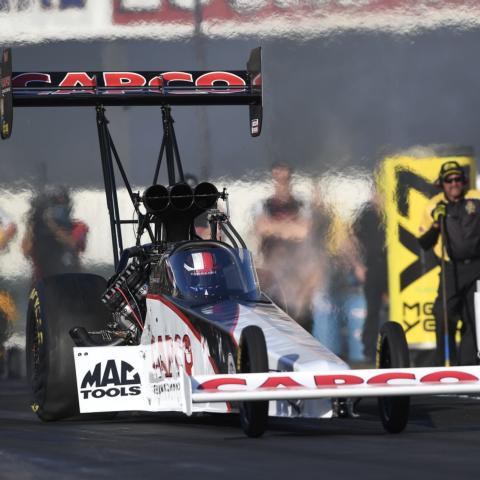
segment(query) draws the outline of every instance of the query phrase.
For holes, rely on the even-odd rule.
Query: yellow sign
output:
[[[432,197],[439,194],[440,190],[433,184],[438,176],[441,165],[448,161],[456,161],[464,168],[473,188],[476,175],[473,156],[417,156],[404,154],[385,158],[380,178],[381,188],[385,195],[386,233],[390,310],[390,319],[401,324],[405,331],[410,348],[417,349],[435,348],[435,325],[432,311],[438,288],[440,269],[438,260],[432,251],[422,251],[416,238],[420,235],[420,226],[427,204]]]

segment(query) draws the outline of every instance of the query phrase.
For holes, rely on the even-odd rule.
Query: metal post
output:
[[[173,145],[174,153],[176,161],[177,169],[179,177],[179,181],[184,182],[184,175],[179,152],[178,145],[174,128],[173,127],[173,117],[172,119],[171,130],[171,134]]]
[[[175,168],[176,166],[179,181],[184,181],[184,176],[177,142],[173,124],[174,121],[171,115],[171,107],[167,105],[162,107],[162,113],[163,135],[161,147],[154,175],[154,184],[156,184],[158,179],[161,164],[164,154],[166,158],[169,185],[173,185],[176,183],[177,179]]]
[[[161,165],[164,153],[165,145],[165,136],[163,136],[160,150],[159,155],[157,161],[156,167],[153,180],[153,185],[156,185],[158,181],[159,172]]]
[[[449,341],[450,337],[449,333],[448,316],[447,291],[445,266],[446,268],[445,253],[446,246],[445,223],[445,219],[443,215],[440,219],[441,241],[442,242],[441,261],[441,271],[442,293],[442,300],[444,328],[444,366],[449,367],[451,363],[450,354],[450,348]]]
[[[168,177],[169,185],[174,185],[176,182],[174,153],[172,137],[171,133],[173,128],[173,120],[171,116],[171,108],[168,106],[162,106],[162,116],[164,132],[166,161],[167,163]]]
[[[108,212],[109,214],[114,262],[115,269],[118,265],[119,259],[119,252],[116,225],[115,212],[112,197],[112,185],[111,172],[112,170],[109,166],[112,162],[110,149],[106,132],[106,126],[105,109],[102,105],[96,107],[97,125],[103,174],[106,198]]]

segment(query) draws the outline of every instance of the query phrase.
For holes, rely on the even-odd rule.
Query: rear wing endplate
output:
[[[2,139],[8,138],[11,134],[12,129],[13,111],[12,78],[12,70],[11,49],[3,49],[1,61],[0,75],[1,79],[0,88],[0,134]]]
[[[2,53],[1,72],[1,138],[8,138],[11,133],[13,113],[13,107],[106,106],[192,105],[248,105],[250,110],[250,132],[252,136],[260,136],[262,121],[262,92],[261,47],[252,50],[245,70],[225,71],[221,70],[203,71],[132,71],[12,72],[11,49],[4,49]]]

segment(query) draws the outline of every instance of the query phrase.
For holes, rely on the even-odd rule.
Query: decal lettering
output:
[[[117,364],[114,360],[108,360],[102,370],[102,363],[96,364],[93,370],[86,373],[82,381],[80,391],[84,399],[88,399],[90,397],[97,398],[122,396],[137,395],[141,394],[141,380],[139,375],[130,364],[124,361],[120,361],[120,369],[118,369]]]
[[[177,383],[168,384],[164,383],[158,384],[154,384],[153,387],[153,391],[155,395],[161,395],[165,393],[180,392],[181,390],[181,386],[179,382],[175,382]]]
[[[141,87],[146,85],[146,80],[144,76],[138,73],[132,72],[104,72],[103,74],[104,86],[107,87]],[[111,94],[124,94],[126,91],[119,89],[117,90],[110,90],[104,93]]]
[[[82,86],[91,87],[95,87],[96,83],[96,79],[94,77],[90,77],[86,72],[68,72],[58,86],[61,87],[75,87]],[[87,89],[85,90],[59,90],[52,93],[60,94],[81,93],[85,93],[94,94],[95,92],[91,89]]]
[[[120,95],[138,91],[145,93],[152,93],[181,95],[196,94],[224,94],[245,92],[246,83],[245,79],[235,73],[226,71],[194,72],[170,71],[162,73],[152,72],[108,71],[106,72],[53,72],[49,73],[31,72],[18,73],[13,80],[13,87],[18,88],[26,88],[45,87],[45,83],[52,85],[52,90],[33,92],[31,93],[44,95],[81,93],[96,94],[95,87],[98,86],[100,94],[113,94]],[[57,87],[63,87],[63,89],[53,90]],[[71,91],[64,87],[72,87]],[[6,77],[7,81],[11,77]],[[35,85],[38,81],[39,85]]]
[[[110,397],[125,396],[135,396],[140,395],[141,391],[140,386],[133,386],[128,388],[124,387],[119,387],[121,388],[113,387],[108,389],[82,390],[81,392],[83,395],[83,399],[88,399],[90,396],[97,399],[102,398],[106,396]]]
[[[184,363],[185,371],[187,375],[192,375],[193,362],[193,358],[192,347],[190,337],[186,334],[185,333],[182,340],[184,352]]]
[[[363,378],[354,375],[344,374],[338,374],[336,375],[318,375],[314,376],[315,383],[317,387],[328,387],[340,385],[354,385],[363,383]]]
[[[161,75],[154,77],[149,81],[148,85],[152,87],[160,87],[164,86],[162,82],[166,82],[166,87],[170,87],[167,91],[163,92],[159,88],[159,92],[171,94],[181,94],[192,93],[187,90],[178,89],[174,89],[169,85],[172,83],[182,82],[186,84],[185,86],[193,86],[194,84],[192,73],[173,71],[170,72],[166,72]]]
[[[373,384],[371,385],[380,384],[387,384],[391,380],[416,380],[415,374],[411,373],[396,372],[392,373],[386,373],[377,375],[373,377],[368,380],[367,384]]]
[[[206,73],[197,78],[195,84],[199,87],[212,87],[222,85],[230,86],[231,85],[238,88],[225,89],[223,90],[199,90],[199,92],[212,93],[237,93],[245,90],[246,89],[237,87],[246,85],[245,81],[237,75],[230,72],[220,71]]]
[[[212,377],[203,381],[196,387],[196,391],[229,392],[235,392],[277,390],[284,389],[288,390],[332,388],[338,387],[339,391],[343,388],[355,385],[361,385],[365,388],[371,388],[389,386],[418,386],[430,384],[453,384],[467,382],[480,383],[480,378],[476,375],[463,371],[442,369],[425,374],[421,371],[414,371],[407,369],[403,371],[385,371],[378,373],[372,371],[368,374],[355,375],[348,373],[339,373],[335,374],[306,376],[296,372],[291,374],[270,376],[266,374],[256,374],[236,375],[229,377]]]
[[[454,379],[458,381],[475,381],[476,383],[480,379],[471,374],[463,372],[457,371],[439,371],[426,375],[420,379],[420,383],[437,382],[441,382],[445,380],[450,380]]]
[[[168,83],[166,84],[170,84],[170,82],[186,82],[192,84],[193,84],[193,77],[191,73],[175,71],[172,71],[168,72],[162,73],[161,77]],[[154,80],[153,78],[151,82]],[[159,77],[154,77],[157,78]]]
[[[88,386],[92,387],[93,386],[99,386],[101,382],[101,363],[98,363],[94,368],[93,372],[89,371],[84,377],[81,386],[82,390]]]
[[[153,370],[159,370],[164,377],[171,377],[175,375],[182,363],[188,376],[191,375],[193,366],[193,357],[190,337],[186,334],[182,337],[176,333],[174,339],[169,335],[160,335],[151,337],[152,354],[154,360],[152,366]],[[183,352],[183,360],[181,358]],[[173,367],[175,367],[175,372]]]
[[[288,376],[283,376],[281,377],[273,377],[266,380],[259,388],[262,389],[266,389],[283,387],[288,388],[302,387],[303,386]]]
[[[203,390],[219,390],[220,387],[228,385],[243,385],[243,386],[247,385],[247,381],[242,378],[214,378],[216,379],[209,380],[204,382],[198,386],[198,389]]]
[[[50,74],[42,73],[37,73],[34,72],[30,73],[24,73],[16,76],[13,80],[13,87],[20,88],[30,87],[32,82],[38,82],[51,84],[51,78]]]

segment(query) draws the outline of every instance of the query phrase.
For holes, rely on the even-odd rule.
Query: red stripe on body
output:
[[[201,334],[195,328],[191,322],[181,310],[175,305],[162,296],[157,294],[147,294],[147,299],[158,300],[166,306],[176,314],[187,326],[192,332],[197,339],[201,342]]]
[[[175,305],[162,296],[157,294],[147,294],[147,299],[158,300],[174,312],[187,326],[202,345],[202,337],[200,333],[195,328],[191,322],[181,310]],[[209,348],[208,351],[208,358],[213,369],[216,374],[220,372],[218,367],[209,353]]]

